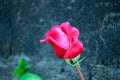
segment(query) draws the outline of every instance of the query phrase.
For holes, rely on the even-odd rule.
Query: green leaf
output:
[[[13,74],[16,78],[16,76],[21,76],[22,75],[29,70],[30,66],[28,62],[28,61],[23,58],[21,58],[16,69],[15,70]]]
[[[28,72],[24,74],[25,75],[20,76],[18,80],[43,80],[41,77],[36,74],[30,73]]]

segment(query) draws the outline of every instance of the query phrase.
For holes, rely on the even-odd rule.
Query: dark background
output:
[[[0,0],[0,80],[15,80],[15,78],[11,75],[14,70],[20,58],[23,57],[30,61],[31,67],[31,72],[33,72],[37,73],[42,76],[44,80],[79,80],[79,77],[77,73],[74,68],[66,64],[63,60],[56,57],[51,46],[50,45],[46,43],[42,44],[39,43],[39,40],[45,38],[44,35],[53,25],[57,25],[62,23],[68,21],[70,22],[72,26],[74,26],[80,30],[80,35],[79,39],[83,42],[85,50],[83,54],[82,53],[82,58],[87,57],[81,64],[83,74],[85,78],[85,80],[119,80],[120,78],[120,1],[118,0]]]

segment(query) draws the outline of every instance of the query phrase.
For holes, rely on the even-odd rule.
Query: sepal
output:
[[[80,67],[80,64],[85,58],[80,59],[80,55],[78,55],[78,56],[72,59],[65,59],[65,62],[70,65],[74,67],[74,66],[79,65]]]

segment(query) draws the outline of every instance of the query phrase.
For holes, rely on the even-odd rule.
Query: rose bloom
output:
[[[52,45],[53,48],[55,53],[59,58],[70,59],[74,58],[81,54],[83,51],[84,50],[82,42],[78,40],[79,32],[79,30],[74,27],[71,26],[69,22],[64,22],[66,23],[62,23],[61,25],[56,25],[51,28],[46,34],[46,36],[45,34],[46,38],[42,40],[40,40],[40,43],[47,42]]]

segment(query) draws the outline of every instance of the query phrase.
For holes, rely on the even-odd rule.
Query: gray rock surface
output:
[[[0,56],[6,58],[10,56],[11,54],[11,9],[10,2],[7,0],[0,0]]]
[[[13,78],[12,73],[17,64],[22,54],[26,58],[31,62],[31,71],[35,72],[42,76],[45,80],[79,80],[79,78],[76,71],[70,66],[64,63],[64,61],[60,59],[55,56],[52,48],[49,44],[45,43],[46,44],[41,44],[40,45],[39,40],[44,38],[44,34],[54,25],[61,24],[62,22],[69,21],[73,26],[77,27],[80,31],[80,35],[79,39],[84,43],[85,50],[83,55],[82,53],[82,57],[88,57],[85,61],[81,63],[82,71],[84,75],[86,80],[119,80],[120,78],[120,51],[119,53],[120,47],[120,1],[118,0],[0,0],[0,79],[3,80],[15,80],[15,78]],[[9,73],[5,73],[6,70]]]

